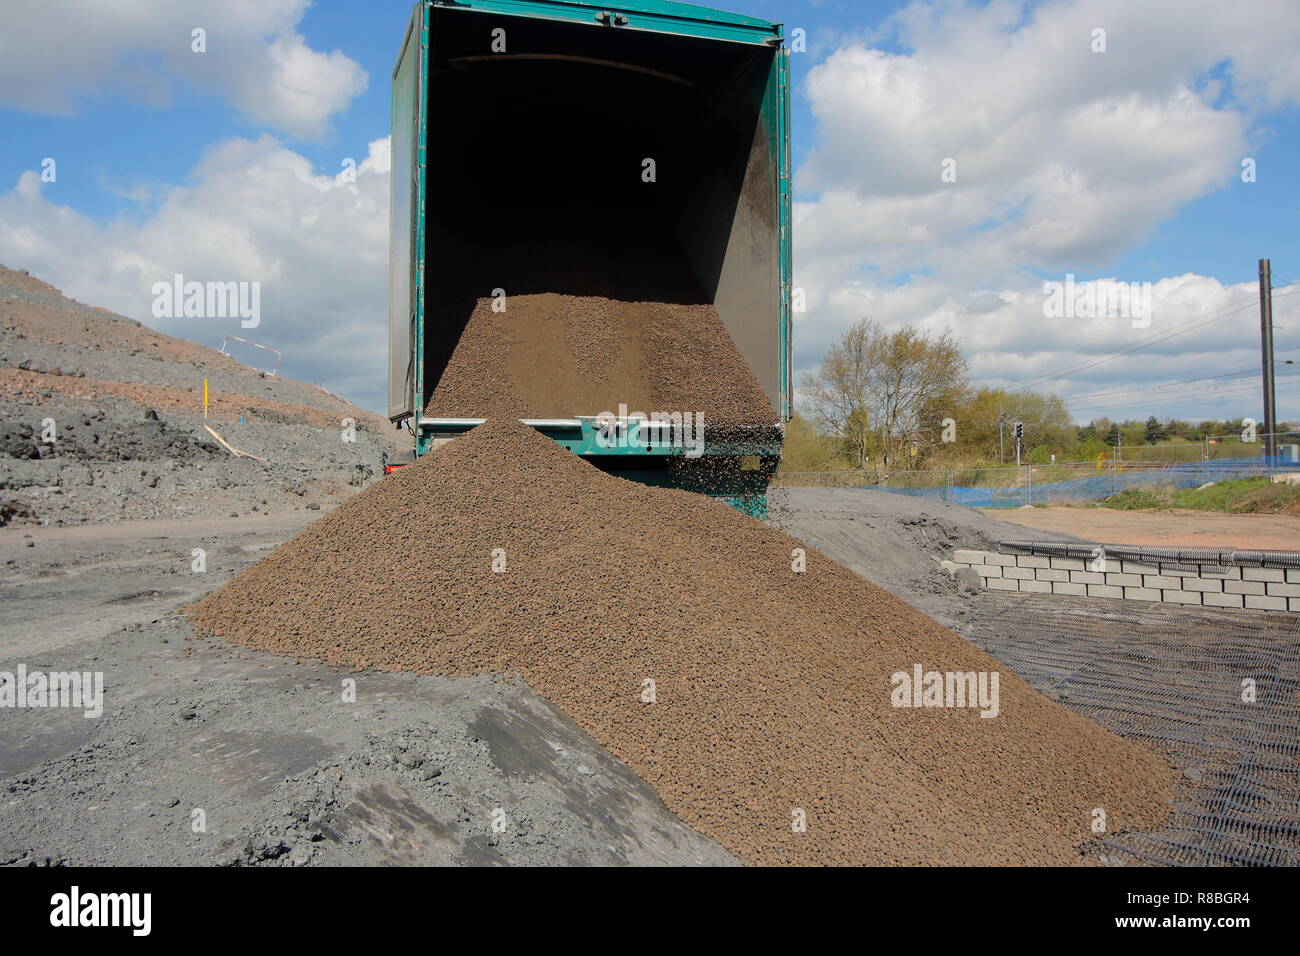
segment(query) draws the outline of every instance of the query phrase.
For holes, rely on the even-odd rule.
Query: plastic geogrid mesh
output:
[[[1118,862],[1181,865],[1300,865],[1300,619],[1292,615],[1195,610],[1159,605],[1097,605],[1021,595],[989,597],[995,616],[974,641],[1041,692],[1118,734],[1145,739],[1164,752],[1183,774],[1171,816],[1159,831],[1111,835],[1100,840],[1098,850]],[[1255,703],[1243,702],[1243,680],[1254,680]]]
[[[1194,547],[1160,547],[1105,544],[1016,540],[998,542],[998,550],[1004,553],[1068,557],[1079,559],[1102,557],[1154,564],[1186,562],[1229,566],[1300,569],[1300,551]]]

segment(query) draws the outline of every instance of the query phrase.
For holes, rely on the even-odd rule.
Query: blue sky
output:
[[[1259,398],[1244,379],[1221,393],[1176,382],[1258,363],[1258,315],[1249,309],[1075,374],[1067,370],[1248,300],[1259,256],[1272,257],[1276,287],[1300,278],[1300,63],[1300,19],[1289,2],[1260,0],[1254,18],[1227,19],[1223,4],[1084,0],[1043,3],[871,3],[846,0],[730,0],[728,8],[806,29],[810,50],[793,56],[796,183],[796,285],[808,290],[809,312],[796,318],[796,367],[811,369],[829,343],[857,317],[955,331],[978,382],[1007,386],[1029,381],[1068,397],[1120,391],[1119,397],[1075,404],[1075,415],[1259,415]],[[389,77],[411,3],[269,0],[256,14],[233,2],[139,4],[142,20],[125,24],[98,10],[77,50],[55,41],[71,0],[54,0],[22,10],[0,41],[0,262],[42,276],[83,301],[101,304],[189,338],[221,336],[152,319],[142,277],[175,271],[264,272],[281,282],[262,336],[286,350],[285,374],[322,383],[374,409],[383,405],[384,230],[373,223],[386,210]],[[1156,307],[1147,328],[1103,316],[1084,324],[1044,320],[1041,284],[1066,276],[1153,284]],[[1277,300],[1277,348],[1300,359],[1300,295]],[[207,23],[214,51],[198,73],[184,48],[190,24]],[[1289,380],[1279,388],[1280,415],[1300,420],[1300,394]],[[345,156],[363,164],[363,175],[349,188],[334,182]],[[954,184],[938,183],[938,161],[952,155],[961,173]],[[58,160],[56,182],[32,182],[44,156]],[[1257,181],[1242,182],[1237,164],[1247,155],[1256,163]],[[1106,29],[1108,50],[1088,50],[1089,33]],[[305,104],[296,97],[304,82],[323,91]],[[282,220],[300,217],[302,249]],[[225,239],[203,245],[205,229]]]

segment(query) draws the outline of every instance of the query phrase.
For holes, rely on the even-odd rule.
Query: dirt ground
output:
[[[1102,543],[1141,546],[1223,547],[1291,550],[1300,549],[1300,515],[1228,514],[1192,510],[1146,511],[1128,511],[1104,508],[1047,507],[1022,509],[986,509],[984,513],[991,518],[1047,533],[1049,538],[1059,534],[1066,534]]]
[[[345,672],[197,638],[177,609],[215,588],[292,535],[319,513],[294,512],[269,516],[0,529],[0,670],[93,668],[105,671],[105,714],[93,720],[68,710],[9,711],[0,745],[0,866],[50,862],[207,865],[468,864],[734,864],[734,858],[669,813],[652,789],[524,684],[507,680]],[[777,516],[782,527],[906,600],[951,623],[979,647],[1006,636],[1005,601],[959,588],[938,565],[953,547],[980,547],[1015,534],[1015,526],[970,509],[858,489],[792,489]],[[1062,600],[1051,609],[1095,615],[1109,603]],[[492,831],[492,810],[511,805],[506,833]],[[357,679],[356,702],[342,702],[341,681]],[[193,572],[195,547],[206,549],[206,573]],[[195,811],[204,811],[206,832],[194,831]]]
[[[995,548],[998,541],[1026,537],[1023,528],[1007,522],[1005,512],[985,513],[959,505],[868,489],[784,488],[771,491],[771,518],[778,527],[917,608],[967,638],[978,623],[978,590],[968,589],[940,570],[940,561],[951,556],[955,549],[985,550]],[[1069,542],[1077,539],[1067,533],[1043,533],[1042,538]]]
[[[5,709],[0,747],[0,865],[90,864],[145,865],[510,865],[734,865],[734,857],[669,814],[654,791],[521,681],[488,677],[466,679],[346,672],[199,640],[177,609],[223,583],[238,569],[260,558],[316,516],[294,513],[233,519],[132,522],[96,526],[0,528],[0,671],[102,671],[104,678],[103,716],[87,720],[81,709]],[[205,571],[194,571],[194,548],[205,551]],[[345,699],[346,680],[355,680],[355,700]]]

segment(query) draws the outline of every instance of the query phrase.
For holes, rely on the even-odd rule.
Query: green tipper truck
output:
[[[427,417],[423,412],[462,331],[475,298],[493,294],[471,284],[485,273],[508,289],[603,295],[611,285],[627,289],[627,299],[655,300],[654,263],[590,289],[590,276],[575,276],[568,265],[646,240],[647,208],[639,177],[615,175],[615,170],[639,169],[644,156],[660,157],[650,221],[713,304],[783,425],[791,413],[791,256],[788,56],[780,24],[669,0],[640,0],[611,4],[555,0],[427,0],[416,5],[393,73],[388,408],[390,420],[411,426],[419,455],[478,421]],[[656,440],[649,423],[621,422],[634,436],[611,449],[596,441],[593,408],[586,417],[528,422],[602,467],[651,483],[690,484],[664,460],[681,451]],[[713,491],[760,512],[770,466],[736,473],[742,487]],[[769,438],[754,447],[729,449],[774,464],[780,446]]]

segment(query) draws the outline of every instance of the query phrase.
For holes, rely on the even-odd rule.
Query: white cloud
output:
[[[1106,353],[1217,305],[1224,291],[1215,277],[1122,276],[1156,282],[1158,312],[1151,328],[1139,332],[1116,320],[1051,324],[1043,318],[1040,274],[1095,274],[1147,240],[1155,227],[1188,203],[1231,182],[1252,147],[1260,111],[1300,103],[1300,18],[1288,0],[1261,0],[1245,18],[1229,4],[1180,0],[1064,0],[1036,5],[1000,0],[977,6],[951,0],[917,1],[893,16],[875,40],[891,35],[902,52],[887,52],[854,38],[811,69],[805,91],[817,125],[815,144],[797,177],[803,200],[795,211],[796,283],[807,292],[809,313],[796,319],[796,358],[810,368],[842,329],[865,314],[891,325],[951,326],[970,355],[977,379],[1007,385],[1078,362],[1079,355]],[[1128,373],[1145,377],[1193,363],[1194,355],[1246,344],[1249,313],[1227,322],[1171,339],[1169,346],[1044,385],[1064,392],[1092,390],[1088,384]],[[1091,52],[1095,28],[1106,30],[1106,53]],[[956,160],[956,183],[941,181],[942,163]]]
[[[87,3],[76,0],[46,0],[7,6],[0,41],[0,105],[40,113],[73,114],[92,97],[118,96],[157,107],[165,106],[176,91],[186,85],[221,97],[256,123],[297,137],[316,138],[324,134],[330,117],[347,106],[367,85],[367,75],[360,65],[339,51],[325,53],[312,50],[295,28],[308,7],[308,0],[205,0],[201,3],[172,0],[117,0],[111,3]],[[196,27],[206,31],[206,52],[193,52],[191,36]]]
[[[226,334],[237,334],[284,351],[284,374],[321,383],[366,407],[382,410],[386,393],[389,140],[375,140],[357,166],[354,183],[343,174],[316,174],[308,160],[268,135],[256,140],[230,139],[208,149],[191,175],[192,185],[168,189],[149,218],[97,222],[45,199],[38,174],[25,171],[11,191],[0,195],[0,263],[31,271],[81,301],[110,308],[166,332],[218,348]],[[196,281],[260,281],[262,324],[254,330],[241,330],[237,319],[155,319],[151,314],[153,283],[170,280],[176,272]]]
[[[895,287],[858,282],[837,287],[819,312],[800,317],[801,369],[810,370],[844,327],[843,317],[869,315],[890,329],[908,325],[936,333],[949,329],[957,332],[974,380],[992,387],[1027,387],[1064,396],[1078,421],[1106,415],[1123,418],[1131,415],[1193,418],[1258,414],[1261,402],[1258,293],[1256,282],[1225,284],[1213,277],[1188,274],[1152,282],[1150,324],[1102,314],[1091,318],[1048,318],[1043,311],[1046,297],[1041,283],[989,291],[956,289],[941,280],[922,278]],[[1300,374],[1294,366],[1277,366],[1279,418],[1300,419]],[[1300,289],[1275,280],[1274,321],[1276,329],[1300,328]],[[1183,389],[1164,388],[1168,382],[1198,380]],[[1300,360],[1300,353],[1293,348],[1276,358]],[[1151,339],[1143,348],[1120,354]],[[1116,280],[1096,280],[1095,286]]]

